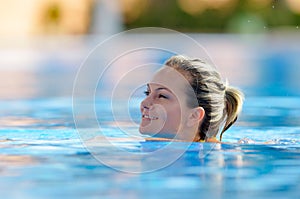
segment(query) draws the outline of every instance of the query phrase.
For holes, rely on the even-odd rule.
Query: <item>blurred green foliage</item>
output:
[[[168,28],[184,32],[192,32],[221,33],[225,32],[238,33],[258,33],[278,28],[296,28],[300,23],[300,15],[291,11],[285,0],[271,0],[266,6],[256,6],[248,0],[240,0],[232,1],[233,3],[225,9],[216,9],[210,8],[196,14],[190,14],[186,12],[181,8],[178,0],[148,0],[143,12],[134,20],[125,20],[124,22],[126,29],[130,29],[140,27],[147,27],[151,26]]]

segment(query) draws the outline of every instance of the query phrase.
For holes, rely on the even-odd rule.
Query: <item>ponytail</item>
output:
[[[222,140],[222,136],[224,132],[228,129],[235,123],[242,108],[244,97],[243,93],[237,89],[233,87],[227,87],[225,91],[225,124],[223,129],[221,132],[220,137],[220,141]]]

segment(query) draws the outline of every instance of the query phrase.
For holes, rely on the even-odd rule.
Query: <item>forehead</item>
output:
[[[164,67],[156,72],[149,84],[159,85],[169,89],[170,90],[174,93],[177,94],[175,93],[181,94],[185,91],[186,87],[190,85],[188,81],[186,79],[181,73],[174,69],[170,67],[164,66]]]

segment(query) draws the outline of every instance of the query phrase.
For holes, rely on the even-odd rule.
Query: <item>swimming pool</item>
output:
[[[84,131],[91,135],[99,134],[99,129],[92,124],[87,116],[84,120],[86,126],[76,130],[73,115],[72,99],[69,93],[68,82],[62,83],[74,77],[74,73],[66,70],[22,72],[21,77],[33,77],[34,83],[26,79],[16,87],[23,91],[24,82],[32,86],[33,91],[29,90],[23,93],[19,93],[9,96],[3,94],[0,103],[0,169],[1,175],[0,182],[1,198],[155,198],[159,197],[170,198],[293,198],[299,198],[300,178],[300,125],[300,96],[297,89],[289,90],[295,83],[281,84],[280,90],[278,85],[271,85],[272,80],[267,84],[266,88],[260,87],[258,81],[249,86],[241,85],[248,95],[243,112],[237,125],[224,134],[224,144],[194,143],[188,146],[182,143],[178,143],[171,147],[175,151],[185,151],[178,159],[170,164],[152,172],[141,172],[153,162],[167,157],[157,155],[156,159],[130,158],[112,153],[110,146],[100,144],[99,153],[104,157],[109,157],[113,162],[114,167],[110,167],[97,160],[82,142],[79,131]],[[109,114],[110,108],[110,101],[105,98],[99,98],[95,101],[97,113],[103,116],[101,126],[105,136],[113,138],[113,144],[120,149],[134,153],[153,151],[170,143],[165,142],[145,141],[130,138],[114,124],[114,118]],[[139,121],[138,102],[131,108],[131,115],[135,121]],[[243,138],[250,138],[254,143],[239,144],[238,141]],[[126,126],[126,120],[122,127],[135,129],[136,127]],[[61,86],[55,87],[53,81],[59,82]],[[121,172],[115,169],[121,170],[137,172]],[[142,99],[137,96],[136,103]],[[119,101],[125,105],[128,101]]]

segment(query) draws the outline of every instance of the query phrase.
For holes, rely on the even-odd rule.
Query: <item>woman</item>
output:
[[[146,97],[141,103],[140,107],[142,115],[142,119],[139,129],[141,133],[162,138],[168,138],[186,141],[197,141],[218,142],[216,137],[220,132],[220,142],[224,132],[236,121],[242,107],[243,101],[243,94],[237,89],[225,85],[216,69],[198,59],[191,59],[187,57],[178,55],[172,57],[166,62],[164,67],[158,71],[147,85]]]

